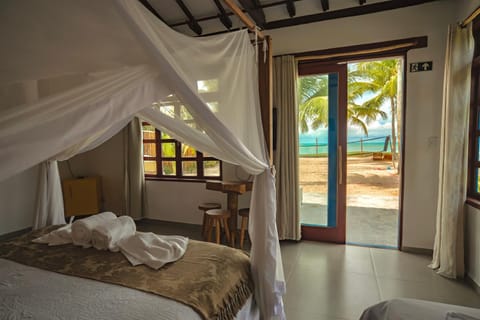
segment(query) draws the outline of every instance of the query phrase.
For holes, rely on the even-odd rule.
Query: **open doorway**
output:
[[[348,84],[349,116],[347,126],[347,157],[346,243],[374,246],[397,248],[399,235],[400,173],[401,160],[402,118],[403,58],[390,58],[348,63]]]
[[[339,228],[339,222],[347,225],[342,228],[345,235],[328,240],[362,245],[397,248],[399,234],[400,175],[402,136],[403,58],[390,58],[348,63],[346,68],[329,69],[324,66],[315,71],[310,70],[299,75],[298,95],[299,99],[299,157],[301,220],[303,233],[311,234],[312,230],[320,234],[327,234],[334,228]],[[336,81],[336,73],[342,79],[342,71],[347,81]],[[313,236],[317,239],[325,239],[325,236]],[[342,104],[342,91],[345,96]]]

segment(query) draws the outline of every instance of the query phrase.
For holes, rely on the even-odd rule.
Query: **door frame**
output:
[[[309,240],[340,243],[345,243],[346,237],[346,154],[347,114],[347,63],[328,63],[316,62],[306,65],[298,64],[298,75],[303,76],[334,73],[338,73],[338,87],[337,130],[337,180],[335,184],[337,189],[336,206],[336,217],[337,219],[335,227],[314,226],[301,225],[302,240]]]

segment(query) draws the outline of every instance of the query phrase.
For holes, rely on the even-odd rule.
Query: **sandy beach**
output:
[[[347,159],[347,198],[351,199],[372,198],[385,199],[398,202],[395,198],[399,196],[399,176],[396,169],[393,166],[391,160],[374,160],[371,154],[368,156],[349,156]],[[315,158],[304,157],[300,158],[299,167],[300,186],[303,188],[303,194],[313,193],[318,194],[325,193],[327,184],[327,158],[323,157]],[[392,207],[391,203],[390,205],[380,207]]]

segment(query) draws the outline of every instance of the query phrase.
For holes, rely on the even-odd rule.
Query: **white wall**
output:
[[[447,30],[448,24],[454,21],[454,1],[440,1],[422,5],[361,16],[333,20],[273,30],[268,32],[272,37],[274,55],[302,52],[421,36],[428,36],[428,48],[411,50],[408,54],[406,63],[422,61],[433,61],[433,72],[407,73],[406,104],[406,142],[404,208],[403,246],[421,248],[433,248],[437,187],[437,179],[441,114],[443,70]]]
[[[36,166],[4,181],[0,182],[0,235],[16,231],[33,226],[38,174],[38,166]]]
[[[70,159],[69,161],[74,177],[100,176],[102,187],[102,208],[106,211],[111,211],[123,215],[125,206],[124,193],[124,181],[123,136],[122,131],[97,148],[88,152],[81,154]],[[62,179],[69,178],[73,178],[65,161],[59,163],[60,172]]]
[[[468,276],[477,283],[478,286],[480,286],[480,210],[467,205],[467,209],[465,231],[465,249],[466,271]]]
[[[217,191],[205,190],[205,183],[174,182],[158,181],[147,181],[148,210],[147,217],[153,219],[179,222],[195,224],[202,224],[202,216],[198,209],[198,205],[203,202],[216,202],[221,203],[223,208],[227,208],[227,195]],[[243,170],[227,163],[223,163],[223,179],[227,181],[240,180],[245,180],[249,177]],[[250,191],[242,195],[239,195],[239,208],[249,207],[250,197]]]

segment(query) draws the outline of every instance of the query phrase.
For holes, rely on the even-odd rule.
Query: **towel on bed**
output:
[[[50,246],[54,246],[68,244],[72,243],[72,227],[71,223],[61,227],[53,231],[31,241],[35,243],[46,244]]]
[[[72,236],[73,244],[87,248],[91,247],[91,242],[92,232],[95,227],[107,221],[112,220],[117,218],[115,214],[111,212],[104,212],[79,220],[75,221],[72,225]]]
[[[187,248],[188,242],[188,238],[180,236],[174,236],[158,235],[150,232],[146,233],[142,232],[136,232],[133,236],[123,239],[118,242],[118,247],[130,263],[134,266],[141,264],[144,264],[154,269],[158,269],[167,263],[173,262],[181,258],[184,254]]]
[[[122,216],[117,218],[98,225],[92,230],[92,243],[93,247],[99,250],[109,250],[113,252],[120,251],[116,243],[121,239],[130,237],[135,234],[136,228],[135,222],[131,217],[127,216]]]

